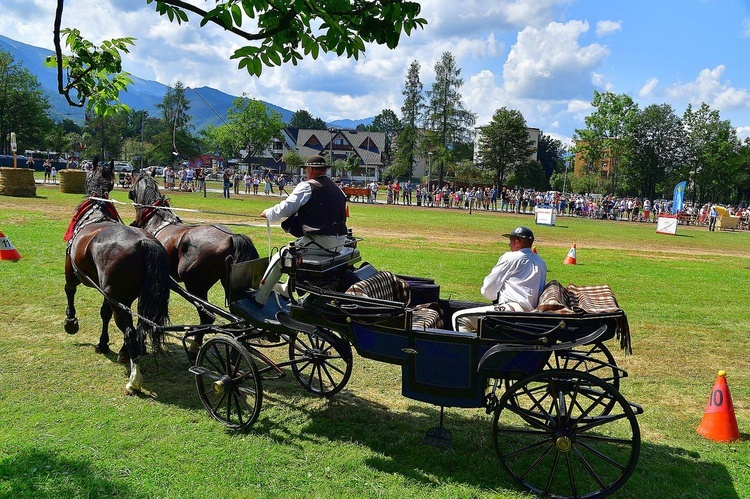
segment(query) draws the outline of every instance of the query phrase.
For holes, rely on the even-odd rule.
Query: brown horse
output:
[[[169,267],[165,248],[147,231],[123,225],[112,203],[93,198],[107,198],[114,185],[113,166],[98,166],[95,161],[94,169],[87,178],[86,188],[89,198],[80,205],[66,232],[65,239],[68,243],[65,269],[67,302],[65,328],[67,333],[75,334],[79,328],[74,301],[77,285],[82,284],[97,289],[104,297],[100,310],[102,330],[96,350],[100,353],[109,353],[109,323],[113,316],[116,324],[124,336],[124,342],[117,359],[122,362],[130,361],[131,372],[126,388],[127,393],[140,390],[142,383],[138,360],[144,351],[145,336],[149,335],[154,349],[158,351],[162,345],[163,331],[160,327],[168,323],[168,301],[170,289]],[[134,328],[131,305],[138,297],[138,327]]]
[[[247,236],[233,233],[223,225],[199,225],[195,226],[183,224],[170,208],[169,200],[160,193],[156,180],[149,175],[141,174],[134,178],[128,197],[136,204],[136,219],[131,225],[142,228],[154,235],[165,247],[169,256],[171,276],[178,282],[183,282],[187,291],[203,300],[207,300],[208,292],[216,282],[221,281],[226,294],[228,290],[229,269],[233,263],[257,259],[259,255],[251,240]],[[212,324],[216,318],[198,305],[196,306],[202,324]]]

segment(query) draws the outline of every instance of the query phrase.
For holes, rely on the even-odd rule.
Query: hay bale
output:
[[[86,180],[86,171],[82,170],[64,169],[57,172],[60,180],[60,189],[63,193],[86,194],[86,188],[85,184]]]
[[[0,195],[24,197],[36,197],[36,187],[34,177],[34,170],[30,168],[9,168],[0,168]]]

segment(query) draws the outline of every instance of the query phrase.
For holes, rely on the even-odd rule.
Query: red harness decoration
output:
[[[95,202],[90,199],[86,199],[79,207],[76,213],[71,220],[63,238],[66,243],[74,236],[76,227],[85,213],[87,213],[94,206]],[[120,221],[120,216],[113,204],[106,202],[102,208],[102,213],[105,218],[114,220],[115,221]]]

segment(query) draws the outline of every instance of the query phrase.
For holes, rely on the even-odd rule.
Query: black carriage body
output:
[[[402,366],[402,393],[405,397],[439,406],[472,408],[485,406],[484,390],[487,378],[516,379],[543,370],[553,351],[563,349],[575,343],[583,344],[610,339],[615,335],[616,321],[623,314],[584,314],[566,315],[543,312],[492,312],[479,321],[478,334],[442,329],[418,329],[412,327],[413,310],[402,303],[306,288],[306,296],[300,303],[292,306],[291,315],[297,321],[337,331],[345,337],[362,357]],[[466,303],[441,301],[447,318],[458,307],[466,307]]]

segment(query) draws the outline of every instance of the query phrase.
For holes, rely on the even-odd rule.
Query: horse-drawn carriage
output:
[[[245,430],[253,426],[262,410],[264,383],[292,372],[305,390],[329,398],[344,388],[349,381],[356,352],[360,357],[401,366],[403,396],[441,407],[439,426],[427,430],[422,442],[439,447],[449,446],[453,436],[443,425],[443,407],[484,408],[491,416],[492,447],[505,470],[524,488],[537,493],[559,497],[596,497],[608,495],[625,483],[634,470],[640,453],[640,432],[636,417],[643,409],[625,399],[618,389],[626,373],[618,367],[605,342],[617,337],[622,348],[629,349],[629,333],[624,312],[617,307],[613,296],[603,300],[599,288],[592,294],[549,283],[549,299],[535,312],[491,312],[481,319],[476,334],[451,330],[452,314],[477,304],[441,298],[439,285],[431,279],[399,275],[362,263],[356,239],[351,236],[344,252],[329,256],[311,256],[291,249],[282,259],[282,271],[288,275],[288,297],[275,292],[264,306],[252,299],[269,259],[261,258],[228,264],[226,288],[228,311],[174,283],[171,288],[201,310],[202,325],[157,326],[162,331],[181,331],[184,349],[190,359],[198,395],[209,415],[231,429]],[[287,348],[288,361],[273,361],[268,348]]]

